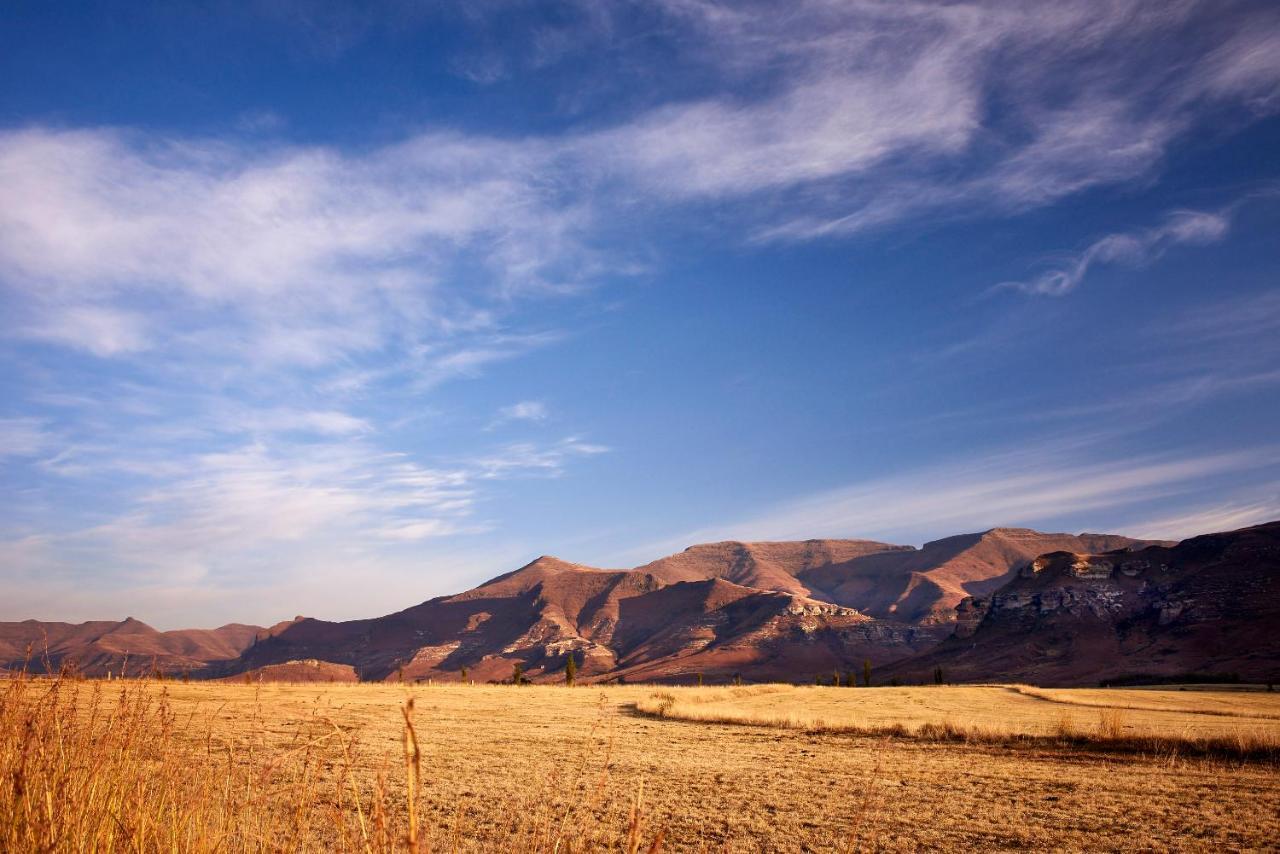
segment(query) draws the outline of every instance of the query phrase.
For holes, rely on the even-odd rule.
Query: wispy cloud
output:
[[[0,461],[7,457],[33,457],[45,452],[55,445],[54,438],[50,433],[42,419],[26,417],[0,418]]]
[[[582,204],[564,205],[540,183],[547,153],[537,144],[521,145],[429,134],[355,158],[320,148],[242,146],[216,141],[153,139],[115,131],[28,130],[0,133],[0,179],[9,190],[0,204],[0,279],[23,299],[14,332],[109,356],[155,347],[241,351],[245,359],[316,366],[399,342],[406,348],[438,338],[495,296],[563,287],[569,267],[586,267],[584,246],[575,240],[590,217]],[[441,283],[465,271],[469,286]]]
[[[471,461],[484,478],[508,477],[513,473],[522,472],[547,476],[559,476],[569,460],[576,457],[593,456],[610,452],[610,448],[604,445],[588,442],[579,437],[568,437],[548,446],[525,442],[513,443],[502,447],[494,453],[478,457]]]
[[[1202,534],[1234,530],[1253,525],[1280,520],[1280,484],[1273,484],[1270,498],[1252,502],[1219,503],[1199,507],[1188,512],[1137,521],[1126,526],[1134,535],[1145,538],[1178,540]]]
[[[729,198],[769,191],[753,230],[758,239],[813,239],[877,228],[910,217],[1016,211],[1043,205],[1089,188],[1147,177],[1158,168],[1171,142],[1195,127],[1210,109],[1236,105],[1259,115],[1275,110],[1280,23],[1268,14],[1243,15],[1249,25],[1216,31],[1203,42],[1186,38],[1220,10],[1203,3],[1055,3],[1051,9],[995,3],[913,4],[800,2],[780,18],[766,5],[679,0],[661,8],[703,37],[690,42],[719,70],[725,91],[703,100],[664,107],[595,140],[637,181],[671,198]]]
[[[1263,446],[1226,453],[1181,456],[1157,455],[1106,458],[1080,441],[1068,443],[1041,443],[905,472],[791,500],[757,516],[732,524],[695,530],[656,547],[645,547],[651,552],[681,548],[691,543],[731,539],[801,539],[813,537],[864,537],[911,542],[967,531],[977,531],[999,526],[1044,526],[1106,510],[1109,517],[1148,502],[1198,490],[1213,477],[1280,467],[1280,446]]]
[[[706,96],[670,98],[602,128],[509,139],[434,130],[361,152],[257,140],[177,139],[111,129],[26,129],[0,133],[0,279],[21,297],[8,331],[109,357],[161,349],[237,351],[243,360],[314,366],[434,340],[457,319],[515,294],[560,293],[630,264],[629,247],[612,225],[660,207],[743,201],[719,217],[755,239],[809,239],[858,231],[929,213],[1005,212],[1043,205],[1090,187],[1140,178],[1158,166],[1168,146],[1212,109],[1233,105],[1261,114],[1276,108],[1280,24],[1271,15],[1246,16],[1251,25],[1182,38],[1212,11],[1200,3],[1057,3],[1052,10],[993,3],[963,5],[800,2],[780,19],[769,5],[682,0],[653,7],[677,53],[704,69]],[[1212,214],[1188,214],[1148,234],[1113,235],[1090,248],[1080,270],[1062,269],[1021,285],[1037,294],[1069,290],[1091,263],[1131,259],[1173,242],[1211,239]],[[607,10],[580,15],[581,26],[608,34]]]
[[[776,3],[665,0],[654,4],[581,3],[518,50],[457,58],[452,69],[479,84],[576,58],[606,42],[622,73],[598,98],[634,90],[580,124],[573,119],[591,84],[561,98],[560,131],[484,133],[432,126],[368,145],[301,144],[288,123],[251,117],[223,135],[183,136],[125,128],[24,127],[0,130],[0,338],[26,379],[27,402],[49,417],[0,420],[0,456],[45,489],[94,496],[99,507],[37,518],[35,509],[7,527],[0,548],[24,574],[74,582],[91,566],[119,585],[170,582],[156,602],[252,572],[292,580],[413,565],[407,549],[459,538],[493,523],[477,510],[504,478],[556,476],[608,447],[579,437],[458,450],[444,463],[398,429],[436,404],[441,384],[482,376],[563,339],[566,332],[520,320],[529,301],[562,298],[638,269],[649,221],[711,229],[729,241],[800,241],[860,233],[895,223],[1028,210],[1091,188],[1151,178],[1174,142],[1228,111],[1244,122],[1278,110],[1280,23],[1267,9],[1234,4],[1236,26],[1210,26],[1223,7],[1203,2],[919,3],[798,1],[779,15]],[[1196,473],[1239,465],[1224,457],[1052,465],[996,456],[802,500],[734,530],[755,535],[894,532],[891,516],[925,519],[938,531],[1093,507],[1193,481]],[[1145,264],[1175,246],[1222,239],[1231,214],[1184,211],[1151,228],[1103,237],[1053,270],[1010,286],[1040,295],[1068,292],[1101,264]],[[298,21],[312,53],[336,58],[369,33],[375,17],[364,11]],[[460,14],[500,29],[513,4],[469,4]],[[1193,320],[1206,340],[1234,336],[1230,311]],[[545,420],[538,401],[521,401],[496,417],[525,424]],[[1240,328],[1272,330],[1273,305],[1246,306]],[[1270,381],[1258,366],[1218,382]],[[971,486],[937,489],[943,476]]]
[[[1092,268],[1100,264],[1122,264],[1133,268],[1153,262],[1175,245],[1204,245],[1222,240],[1230,230],[1231,221],[1229,212],[1218,213],[1182,210],[1170,213],[1162,224],[1143,230],[1110,234],[1095,241],[1065,264],[1046,271],[1027,281],[1014,281],[997,284],[994,289],[1010,289],[1033,295],[1062,296],[1078,287]]]
[[[348,439],[306,442],[262,441],[214,452],[160,455],[161,466],[151,466],[144,452],[131,448],[102,448],[57,472],[62,478],[91,483],[126,472],[143,481],[110,512],[97,511],[98,522],[77,526],[68,520],[41,533],[0,536],[0,553],[22,559],[11,567],[19,576],[69,583],[81,577],[87,561],[93,564],[93,585],[124,590],[201,584],[211,590],[254,587],[263,573],[275,584],[295,579],[302,583],[312,564],[344,559],[363,566],[396,565],[406,557],[399,550],[416,548],[425,541],[478,534],[492,529],[492,523],[476,515],[495,481],[524,477],[559,477],[570,459],[605,452],[603,447],[572,437],[545,446],[531,443],[500,447],[490,454],[429,467],[404,454],[383,452],[370,444]],[[45,449],[43,442],[14,449],[35,453]],[[384,591],[384,601],[400,605],[391,591]]]
[[[498,411],[497,415],[488,425],[487,429],[494,429],[504,424],[515,422],[538,423],[546,421],[550,416],[550,412],[545,402],[536,400],[526,400],[502,407]]]
[[[1159,334],[1172,335],[1205,344],[1227,344],[1244,340],[1257,342],[1280,341],[1280,291],[1270,290],[1257,293],[1217,299],[1197,306],[1160,325]]]

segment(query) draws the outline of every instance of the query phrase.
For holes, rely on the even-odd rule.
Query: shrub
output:
[[[1099,736],[1106,740],[1119,740],[1124,737],[1125,721],[1125,715],[1122,709],[1102,709],[1099,716]]]

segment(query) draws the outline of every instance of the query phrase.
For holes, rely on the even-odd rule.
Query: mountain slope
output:
[[[74,660],[90,675],[118,672],[127,654],[131,673],[155,668],[207,678],[392,679],[509,681],[517,664],[534,681],[560,680],[569,654],[575,655],[582,681],[725,681],[734,677],[802,682],[871,664],[879,679],[927,680],[939,665],[950,679],[1022,679],[1050,684],[1086,683],[1136,672],[1168,673],[1207,668],[1258,676],[1280,651],[1261,627],[1276,618],[1274,527],[1262,527],[1171,545],[1101,534],[1059,534],[1004,528],[940,539],[916,548],[863,540],[812,540],[800,542],[727,542],[699,545],[634,569],[600,569],[545,556],[460,594],[439,597],[386,616],[340,623],[299,617],[268,628],[234,625],[207,631],[158,632],[138,621],[0,624],[0,669],[20,667],[28,643],[47,652],[52,667]]]
[[[801,542],[723,542],[691,546],[684,551],[639,567],[637,571],[648,574],[667,583],[704,580],[719,578],[744,586],[804,595],[813,592],[799,579],[802,574],[823,567],[846,563],[861,556],[888,551],[912,551],[912,547],[894,545],[866,540],[808,540]]]
[[[1027,529],[997,528],[980,533],[955,536],[927,543],[920,549],[897,549],[864,555],[850,561],[801,571],[800,579],[816,596],[835,603],[853,606],[877,617],[918,624],[953,623],[955,608],[965,597],[987,593],[1007,581],[1020,568],[1042,553],[1061,550],[1090,552],[1111,550],[1151,544],[1119,535],[1043,533]]]
[[[361,679],[458,679],[465,667],[470,679],[509,680],[517,662],[532,679],[556,678],[571,652],[578,659],[581,679],[692,679],[695,674],[804,681],[870,660],[877,667],[922,652],[950,634],[950,609],[970,592],[1005,577],[1047,547],[1126,547],[1139,541],[1108,535],[1043,534],[1019,529],[998,529],[927,544],[923,549],[864,540],[814,540],[799,542],[727,542],[699,545],[631,570],[603,570],[544,556],[462,594],[434,599],[383,618],[342,623],[306,620],[256,642],[234,666],[246,670],[310,658],[353,667]]]
[[[25,666],[32,672],[54,671],[71,664],[86,675],[101,676],[110,671],[118,675],[125,666],[131,674],[148,673],[153,667],[165,672],[200,671],[212,663],[234,660],[252,644],[256,636],[264,630],[256,626],[233,624],[210,630],[192,629],[161,632],[131,617],[121,621],[94,621],[78,624],[29,620],[20,622],[0,623],[0,667],[16,670]]]
[[[1014,680],[1044,685],[1084,684],[1138,677],[1176,677],[1187,674],[1234,674],[1245,680],[1274,681],[1280,678],[1280,636],[1273,630],[1280,620],[1280,522],[1235,531],[1196,537],[1176,545],[1092,554],[1063,551],[1040,556],[994,593],[962,602],[955,635],[932,651],[894,666],[895,675],[913,681],[926,681],[938,666],[951,681]]]

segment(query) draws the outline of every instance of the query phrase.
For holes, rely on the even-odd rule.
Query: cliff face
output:
[[[1116,535],[1047,533],[1021,528],[996,528],[980,533],[959,535],[929,542],[919,549],[888,549],[800,572],[798,577],[815,592],[810,594],[855,607],[879,618],[924,625],[952,623],[958,619],[956,608],[968,597],[982,595],[1000,587],[1037,556],[1054,551],[1096,552],[1145,546],[1153,543]]]
[[[1081,684],[1143,676],[1172,678],[1185,674],[1235,676],[1247,680],[1273,680],[1280,676],[1280,637],[1272,628],[1280,617],[1280,523],[1194,538],[1177,545],[1091,554],[1056,552],[1037,557],[999,590],[987,596],[965,599],[959,607],[955,634],[935,650],[895,667],[898,677],[923,681],[939,666],[951,681],[1018,680],[1042,684]]]

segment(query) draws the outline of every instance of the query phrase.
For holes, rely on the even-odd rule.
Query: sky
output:
[[[545,553],[596,566],[627,568],[706,540],[862,537],[909,544],[1003,525],[1174,538],[1280,519],[1280,9],[1273,2],[1010,2],[620,0],[307,3],[302,0],[94,3],[13,1],[0,9],[0,620],[142,619],[161,628],[376,616],[467,588]]]

